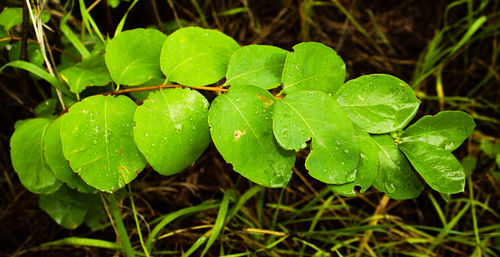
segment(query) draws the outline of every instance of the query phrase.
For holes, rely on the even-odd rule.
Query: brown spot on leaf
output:
[[[263,100],[264,102],[264,107],[268,108],[269,107],[274,103],[274,100],[262,95],[263,94],[258,94],[257,96],[258,98]]]
[[[238,141],[240,137],[246,134],[246,130],[242,132],[241,130],[235,130],[234,133],[234,140],[237,141]]]

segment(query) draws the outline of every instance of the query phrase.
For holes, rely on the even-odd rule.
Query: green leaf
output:
[[[3,28],[5,27],[0,26],[0,38],[5,38],[9,37],[9,33]],[[0,50],[1,50],[6,47],[9,43],[9,41],[7,40],[3,41],[0,41]]]
[[[386,135],[380,135],[372,136],[372,138],[376,144],[379,157],[379,163],[378,176],[374,183],[374,187],[388,196],[393,199],[399,200],[416,198],[420,194],[423,189],[423,187],[407,159],[390,136],[385,134]]]
[[[77,94],[83,91],[86,87],[93,86],[104,86],[111,82],[111,78],[107,69],[104,58],[101,56],[94,56],[83,61],[79,63],[72,67],[65,69],[60,72],[62,77],[68,84],[70,88],[70,91]]]
[[[475,125],[474,121],[471,116],[466,113],[459,111],[443,111],[434,116],[424,116],[405,130],[400,140],[402,142],[423,142],[440,148],[448,151],[452,151],[459,147],[466,138],[471,134],[474,129]]]
[[[250,85],[261,87],[267,89],[275,88],[281,84],[281,77],[284,64],[288,51],[282,49],[277,47],[264,45],[249,45],[236,50],[229,61],[227,73],[227,80],[226,84],[231,86]]]
[[[29,42],[28,43],[28,59],[30,63],[35,64],[38,66],[43,67],[44,63],[44,61],[43,56],[37,43]],[[21,42],[19,41],[15,43],[14,43],[8,53],[9,60],[12,61],[19,60],[20,56],[21,48]]]
[[[205,97],[198,92],[190,89],[175,88],[152,92],[142,105],[137,108],[134,119],[136,125],[134,129],[134,136],[137,146],[151,166],[158,172],[163,175],[171,175],[180,172],[190,165],[192,165],[204,151],[210,142],[210,136],[207,118],[208,108],[209,104]]]
[[[462,159],[462,165],[464,169],[465,176],[467,177],[471,176],[477,165],[478,158],[474,156],[468,156]]]
[[[242,86],[229,89],[228,93],[218,96],[212,103],[208,116],[212,139],[218,150],[228,163],[232,163],[235,171],[254,182],[267,187],[281,187],[287,184],[292,174],[291,168],[294,164],[295,156],[294,151],[287,151],[281,148],[274,138],[272,130],[272,106],[275,102],[274,98],[267,90],[254,86]]]
[[[363,76],[349,81],[338,90],[335,96],[339,104],[340,104],[359,130],[377,134],[386,133],[399,130],[406,126],[415,115],[419,106],[420,102],[415,96],[411,88],[403,81],[393,76],[385,74],[373,74]]]
[[[14,26],[19,24],[22,23],[23,11],[24,10],[20,7],[8,7],[3,10],[0,14],[0,26],[4,26],[5,30],[9,30]],[[40,16],[43,23],[47,23],[50,19],[50,14],[48,10],[43,10]]]
[[[83,223],[86,214],[88,210],[88,206],[89,200],[84,198],[95,198],[95,195],[85,195],[69,189],[63,185],[59,190],[54,193],[47,195],[41,195],[39,201],[40,208],[46,212],[59,225],[67,229],[76,229],[79,225]]]
[[[374,182],[377,177],[378,173],[379,155],[377,148],[377,146],[369,134],[364,132],[355,131],[355,136],[357,141],[359,145],[360,156],[360,160],[358,165],[356,168],[356,178],[354,182],[352,182],[340,185],[330,185],[330,188],[334,191],[344,196],[352,197],[357,195],[354,189],[355,185],[360,187],[360,193],[364,193]]]
[[[13,61],[6,64],[0,68],[0,73],[7,67],[9,66],[26,70],[40,77],[48,82],[53,86],[58,89],[62,91],[61,92],[70,97],[73,98],[73,95],[64,84],[51,75],[41,67],[31,63],[23,61]]]
[[[112,192],[124,186],[133,180],[145,166],[146,162],[135,144],[133,136],[134,116],[136,105],[131,99],[125,96],[108,96],[96,95],[87,98],[73,105],[63,120],[61,127],[61,137],[64,155],[69,162],[71,167],[88,185],[107,192]]]
[[[45,118],[36,118],[28,120],[18,127],[13,134],[10,141],[12,165],[18,175],[21,182],[29,191],[38,194],[49,194],[55,192],[62,184],[54,175],[50,168],[45,161],[44,154],[44,139],[47,128],[50,124],[50,120]]]
[[[333,97],[321,91],[297,91],[288,95],[274,105],[273,120],[273,131],[277,141],[283,148],[299,150],[307,146],[306,141],[312,138],[311,151],[306,160],[305,165],[311,176],[323,182],[331,184],[341,184],[354,181],[356,174],[355,169],[359,161],[359,152],[358,145],[354,137],[354,129],[352,124]]]
[[[312,42],[305,42],[293,46],[294,51],[288,54],[284,67],[282,78],[284,92],[288,94],[300,90],[317,90],[329,93],[334,93],[344,84],[346,73],[345,65],[343,61],[334,50],[320,43]]]
[[[54,115],[56,109],[57,103],[57,99],[55,98],[49,98],[43,101],[35,107],[35,113],[37,117],[43,117],[48,118]]]
[[[69,187],[77,190],[83,193],[92,193],[96,191],[96,189],[91,187],[84,182],[70,167],[69,163],[66,159],[63,154],[62,145],[60,135],[60,128],[65,115],[64,115],[53,121],[48,127],[45,134],[45,140],[44,155],[46,162],[53,172],[56,177],[61,181],[65,183]]]
[[[223,78],[226,74],[228,62],[231,56],[240,46],[230,37],[218,31],[194,27],[187,27],[178,30],[171,34],[166,40],[161,52],[161,69],[166,76],[168,80],[176,82],[190,87],[208,85],[216,82]]]
[[[112,79],[116,83],[120,85],[138,85],[147,81],[153,78],[162,78],[163,76],[161,72],[159,59],[163,43],[167,37],[160,31],[153,29],[133,29],[121,33],[115,37],[107,44],[105,57],[105,61]]]
[[[465,176],[464,169],[455,157],[448,151],[424,142],[405,142],[399,144],[400,149],[401,149],[413,166],[431,188],[441,193],[451,194],[456,193],[463,192],[465,185]]]
[[[9,30],[14,26],[18,24],[22,23],[22,8],[18,7],[8,7],[3,10],[0,14],[0,25],[4,26],[5,30]]]

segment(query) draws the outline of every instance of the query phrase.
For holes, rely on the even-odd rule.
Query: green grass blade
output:
[[[207,239],[207,235],[205,234],[201,236],[200,236],[196,242],[183,254],[183,257],[187,257],[189,256],[201,246]]]
[[[68,13],[61,21],[60,25],[60,29],[61,31],[77,50],[85,60],[87,58],[90,56],[90,53],[80,40],[78,38],[68,26],[66,22],[69,17],[70,13]]]
[[[0,74],[3,70],[3,69],[9,66],[26,70],[40,77],[45,80],[53,86],[58,89],[63,93],[68,96],[74,99],[74,96],[65,85],[56,78],[52,76],[46,71],[42,68],[34,64],[24,61],[17,60],[8,63],[4,65],[4,66],[0,68]]]
[[[127,17],[132,8],[133,8],[138,1],[139,0],[134,0],[120,21],[115,31],[114,36],[115,37],[122,31]]]
[[[162,217],[160,222],[154,228],[148,238],[145,245],[148,252],[151,252],[156,235],[167,225],[172,221],[182,216],[191,214],[218,207],[221,204],[214,204],[208,205],[203,204],[196,206],[192,207],[188,207],[177,211],[166,215]]]
[[[218,237],[224,226],[226,219],[228,215],[228,208],[231,196],[235,194],[234,190],[229,190],[225,192],[224,191],[224,196],[220,205],[219,211],[214,225],[212,229],[212,231],[209,237],[206,245],[201,255],[202,256],[204,256],[215,241],[217,237]]]
[[[122,249],[121,248],[121,246],[115,242],[113,242],[97,239],[88,238],[74,237],[68,237],[62,239],[45,243],[44,243],[39,246],[43,248],[52,246],[69,245],[79,246],[94,247],[116,250]]]

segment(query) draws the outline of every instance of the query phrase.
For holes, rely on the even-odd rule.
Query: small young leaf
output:
[[[180,84],[193,87],[207,85],[217,82],[225,76],[229,60],[231,56],[240,46],[230,37],[218,31],[194,27],[187,27],[178,30],[169,35],[163,46],[161,53],[161,69],[166,76],[168,80],[176,82]]]
[[[241,86],[231,88],[227,94],[219,95],[212,103],[208,116],[212,139],[216,147],[227,162],[232,163],[235,171],[254,182],[267,187],[285,187],[292,175],[291,167],[294,165],[295,157],[294,151],[287,151],[281,148],[274,138],[272,130],[272,106],[275,102],[274,98],[267,90],[254,86]]]
[[[91,195],[79,193],[64,186],[62,186],[59,190],[54,193],[47,195],[41,195],[39,201],[40,208],[46,212],[59,225],[67,229],[74,229],[83,223],[86,214],[89,208],[90,207],[95,205],[95,203],[99,203],[99,199],[97,195]]]
[[[294,92],[301,90],[316,90],[328,93],[334,93],[341,87],[345,80],[346,72],[345,65],[343,61],[334,50],[320,43],[314,42],[305,42],[293,46],[294,52],[288,53],[285,63],[282,78],[284,92],[288,94]]]
[[[124,31],[114,38],[107,44],[105,57],[105,61],[111,76],[114,82],[120,85],[138,85],[147,81],[153,78],[163,78],[160,68],[159,59],[163,43],[167,37],[160,31],[153,29],[134,29],[132,30]]]
[[[54,175],[50,168],[45,161],[43,147],[44,149],[44,139],[47,128],[50,124],[50,120],[45,118],[37,118],[28,120],[18,127],[13,134],[10,141],[12,165],[18,175],[21,182],[29,191],[38,194],[49,194],[54,192],[63,184]]]
[[[0,14],[0,25],[4,26],[5,30],[9,30],[14,26],[18,24],[22,23],[22,8],[18,7],[8,7],[3,10]]]
[[[456,158],[448,151],[427,143],[413,141],[415,142],[406,142],[399,144],[400,149],[401,149],[413,166],[431,188],[441,193],[453,194],[461,192],[464,190],[465,182],[465,174],[463,168]]]
[[[399,200],[416,198],[420,194],[423,189],[423,187],[407,159],[390,136],[385,134],[383,135],[372,136],[377,148],[379,156],[379,166],[377,179],[375,180],[374,187],[388,196],[393,199]]]
[[[475,125],[474,121],[471,116],[464,112],[458,111],[443,111],[434,116],[424,116],[405,130],[401,138],[401,142],[422,142],[427,143],[448,151],[452,151],[459,147],[466,138],[471,134],[474,129]]]
[[[349,81],[342,86],[337,92],[335,96],[339,104],[340,104],[359,130],[376,134],[386,133],[399,130],[408,124],[410,120],[414,117],[419,106],[420,102],[415,96],[411,88],[403,81],[393,76],[384,74],[373,74],[363,76]]]
[[[60,128],[62,123],[62,119],[66,116],[64,115],[54,121],[49,125],[45,134],[45,140],[44,155],[47,163],[54,173],[57,178],[66,184],[69,188],[76,189],[83,193],[93,193],[97,190],[91,187],[84,182],[70,167],[68,162],[65,158],[63,154],[62,145],[60,137]]]
[[[72,67],[65,69],[61,71],[61,75],[65,81],[69,84],[70,91],[74,93],[79,93],[83,91],[86,87],[91,86],[102,86],[106,85],[111,82],[111,78],[107,69],[104,58],[101,56],[95,56],[82,61],[84,62],[79,63]]]
[[[273,131],[277,141],[283,148],[299,150],[306,147],[306,141],[312,138],[311,151],[304,164],[312,177],[329,184],[341,184],[354,181],[356,176],[355,169],[359,161],[359,151],[357,142],[353,135],[354,131],[353,125],[333,97],[321,91],[296,91],[275,104],[273,114]]]
[[[71,107],[62,122],[61,129],[61,138],[64,156],[69,160],[71,168],[89,185],[107,192],[112,192],[124,186],[135,178],[146,165],[146,161],[137,148],[133,138],[134,114],[137,105],[129,98],[125,96],[109,96],[95,95],[84,99]]]
[[[55,112],[57,103],[57,99],[55,98],[49,98],[43,101],[35,107],[35,113],[37,117],[42,117],[49,118],[53,116]]]
[[[287,51],[277,47],[264,45],[249,45],[236,50],[229,61],[227,73],[227,80],[226,84],[233,86],[250,85],[261,87],[267,89],[275,88],[281,84],[281,77],[285,60],[288,52]]]
[[[360,193],[364,193],[374,182],[377,177],[378,173],[378,169],[379,157],[377,149],[377,146],[369,134],[364,132],[355,131],[355,136],[357,141],[359,145],[360,156],[360,160],[358,165],[356,168],[356,178],[354,182],[352,182],[340,185],[330,185],[330,188],[334,191],[344,196],[352,197],[357,195],[353,188],[356,186],[360,186]]]
[[[150,164],[156,171],[163,175],[171,175],[180,172],[190,165],[194,163],[203,152],[210,142],[210,134],[207,119],[207,115],[209,103],[199,92],[188,89],[176,88],[152,92],[142,105],[137,108],[134,119],[136,126],[134,129],[134,136],[137,146]]]

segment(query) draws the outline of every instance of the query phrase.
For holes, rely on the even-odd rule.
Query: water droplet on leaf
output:
[[[384,186],[387,192],[390,193],[394,193],[396,190],[396,186],[395,188],[394,184],[390,183],[385,183]]]

